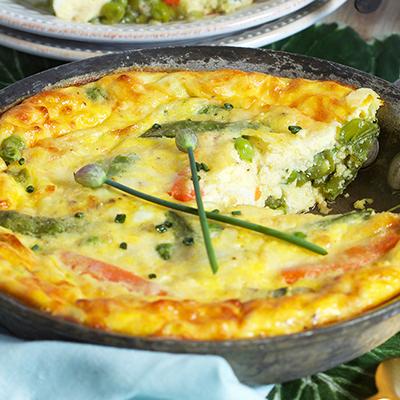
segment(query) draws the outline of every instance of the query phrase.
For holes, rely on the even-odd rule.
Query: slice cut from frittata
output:
[[[34,96],[3,115],[0,121],[0,139],[11,135],[23,138],[28,143],[27,155],[30,159],[43,158],[35,170],[29,170],[31,179],[40,185],[47,179],[58,186],[66,177],[59,178],[66,162],[70,164],[71,172],[88,163],[101,162],[110,157],[135,155],[135,161],[117,178],[124,184],[158,196],[194,204],[194,194],[187,157],[176,149],[174,138],[176,132],[188,129],[198,134],[199,144],[196,155],[204,200],[209,209],[242,205],[266,207],[281,213],[296,213],[306,211],[317,204],[324,207],[326,200],[334,200],[356,176],[357,172],[366,160],[379,132],[375,114],[382,103],[372,89],[354,89],[337,83],[273,77],[265,74],[234,71],[196,72],[182,71],[173,73],[159,72],[126,72],[109,76],[85,85],[53,90]],[[28,166],[11,165],[12,171],[2,177],[9,186],[22,186],[13,178]],[[51,157],[58,157],[59,163],[52,171],[43,170],[49,161],[44,159],[50,155],[41,150],[50,146],[53,150]],[[16,198],[6,200],[15,204]]]

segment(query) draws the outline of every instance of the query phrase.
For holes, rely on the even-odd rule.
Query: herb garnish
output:
[[[126,219],[126,214],[117,214],[114,219],[115,223],[117,223],[121,224],[125,223]]]
[[[193,184],[195,192],[196,201],[198,209],[198,213],[204,241],[208,257],[212,272],[216,274],[218,270],[218,265],[214,249],[212,243],[207,218],[203,204],[195,160],[194,151],[198,144],[198,140],[197,135],[190,129],[177,132],[175,139],[176,146],[181,151],[188,154]],[[188,245],[194,244],[191,242],[183,244]]]
[[[309,250],[315,253],[322,255],[329,254],[326,250],[320,246],[308,241],[293,234],[271,228],[240,219],[220,214],[218,209],[211,212],[206,212],[206,218],[253,231],[291,243],[298,246]],[[112,180],[105,178],[103,183],[136,197],[149,202],[174,210],[194,215],[198,215],[198,209],[181,204],[168,201],[139,191]],[[81,168],[75,175],[75,180],[85,186],[82,182],[86,182],[81,171],[88,166]],[[83,179],[78,180],[77,176]],[[88,187],[90,187],[91,182],[90,181]]]
[[[156,224],[155,228],[158,233],[166,233],[168,230],[168,228],[165,223],[157,225]]]
[[[26,187],[26,192],[29,193],[33,193],[35,190],[34,186],[30,185]]]
[[[206,172],[210,171],[210,169],[207,164],[203,163],[200,163],[196,162],[196,166],[197,172],[200,172],[202,169],[205,173]]]
[[[290,125],[292,126],[288,126],[288,130],[293,134],[295,135],[296,134],[303,129],[302,128],[302,127],[294,125]]]
[[[126,242],[121,242],[119,246],[121,249],[126,250],[127,250],[128,246]]]

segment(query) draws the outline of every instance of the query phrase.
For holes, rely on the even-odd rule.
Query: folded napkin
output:
[[[227,362],[219,356],[174,354],[115,348],[103,346],[56,341],[24,341],[8,335],[1,330],[0,339],[0,400],[163,400],[262,400],[270,392],[271,386],[251,388],[240,383]]]

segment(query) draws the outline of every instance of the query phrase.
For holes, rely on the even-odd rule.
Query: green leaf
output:
[[[375,40],[371,43],[365,42],[356,31],[349,27],[339,27],[336,23],[313,26],[297,34],[265,47],[270,49],[279,50],[316,57],[333,61],[375,74],[387,80],[392,82],[400,78],[400,34],[394,34],[383,40]]]
[[[318,373],[312,376],[282,384],[276,385],[267,398],[269,400],[308,400],[319,399],[323,400],[327,399],[342,400],[363,400],[376,393],[374,374],[379,363],[387,359],[400,356],[400,334],[398,334],[379,347],[353,361],[347,363],[334,368],[326,372]]]
[[[309,48],[306,54],[312,56],[329,60],[348,65],[355,68],[368,72],[372,72],[373,68],[373,53],[371,48],[351,27],[346,27],[344,28],[337,29],[320,38]]]
[[[336,31],[339,26],[335,23],[331,23],[333,24],[328,24],[316,26],[312,26],[312,27],[305,30],[296,35],[292,36],[281,48],[282,51],[294,52],[307,55],[310,48],[329,34]]]
[[[34,56],[0,46],[0,89],[9,85],[28,76],[50,68],[62,64],[62,62]]]
[[[400,78],[400,35],[392,35],[387,38],[382,42],[377,40],[374,45],[374,49],[376,52],[376,56],[375,69],[374,73],[378,76],[389,81],[393,82]]]

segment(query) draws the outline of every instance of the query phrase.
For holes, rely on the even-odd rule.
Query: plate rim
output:
[[[253,27],[287,15],[307,6],[318,0],[264,0],[260,3],[256,3],[230,14],[217,16],[205,17],[210,19],[182,23],[178,22],[170,24],[158,25],[158,30],[154,29],[155,25],[94,25],[86,23],[72,23],[51,15],[42,14],[38,11],[27,9],[37,15],[37,20],[28,14],[24,16],[20,12],[12,11],[13,7],[25,7],[20,4],[16,4],[10,0],[0,0],[0,24],[10,28],[44,36],[80,41],[110,43],[145,43],[203,39],[214,36],[228,34]],[[204,21],[212,21],[212,23],[204,23]],[[138,31],[143,33],[139,36]]]
[[[250,29],[239,34],[223,38],[211,38],[206,42],[186,42],[185,45],[206,45],[244,47],[256,47],[265,45],[284,38],[304,29],[315,23],[319,20],[337,9],[348,0],[317,0],[308,6],[274,22],[267,23],[258,27]],[[73,61],[79,60],[90,57],[99,56],[111,53],[111,51],[102,51],[99,46],[99,50],[93,50],[81,46],[95,46],[95,43],[82,43],[76,42],[78,47],[70,47],[75,41],[65,41],[64,46],[61,40],[58,44],[56,39],[33,35],[13,30],[7,32],[7,28],[0,27],[0,43],[12,48],[35,55],[62,60]],[[116,47],[114,52],[121,52],[129,49],[120,47]],[[169,43],[165,46],[181,45],[179,44]],[[290,21],[287,25],[284,21]],[[54,41],[54,45],[50,42]]]

